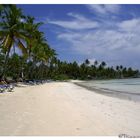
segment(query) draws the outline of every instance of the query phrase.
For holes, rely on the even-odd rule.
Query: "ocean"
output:
[[[77,83],[76,84],[80,86],[84,87],[90,90],[96,91],[98,93],[110,96],[117,97],[123,99],[127,99],[136,101],[140,101],[140,78],[134,78],[132,79],[123,79],[107,80],[95,80],[85,81]]]

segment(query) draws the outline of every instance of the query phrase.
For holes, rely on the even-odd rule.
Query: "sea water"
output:
[[[77,84],[80,85],[86,88],[93,90],[100,91],[100,93],[104,93],[105,95],[105,93],[110,95],[114,95],[120,97],[127,97],[129,99],[135,99],[140,100],[140,78],[135,78],[131,79],[123,79],[107,80],[97,80],[85,81]]]

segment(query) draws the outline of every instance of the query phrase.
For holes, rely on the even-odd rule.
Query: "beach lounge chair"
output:
[[[11,84],[7,84],[7,82],[3,80],[3,81],[0,82],[0,91],[1,93],[5,91],[6,89],[8,92],[12,92],[14,88],[15,87]]]
[[[5,81],[3,81],[3,83],[8,92],[12,92],[14,88],[14,86],[8,82],[8,83]]]
[[[12,85],[7,85],[7,90],[8,92],[12,92],[14,88],[14,86]]]
[[[0,85],[0,93],[3,93],[6,89],[4,85]]]

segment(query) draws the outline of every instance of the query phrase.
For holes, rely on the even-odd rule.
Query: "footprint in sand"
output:
[[[80,130],[80,128],[76,128],[76,130]]]

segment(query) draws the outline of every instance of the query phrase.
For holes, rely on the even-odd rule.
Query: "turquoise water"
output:
[[[137,78],[133,79],[126,79],[110,80],[102,80],[90,81],[83,83],[89,87],[95,87],[101,89],[116,91],[118,91],[128,93],[140,94],[140,78]]]
[[[122,98],[136,101],[140,101],[140,78],[135,78],[133,79],[123,79],[107,80],[100,80],[86,81],[77,83],[77,85],[84,87],[90,90],[97,91],[96,93],[98,93],[110,96]]]

